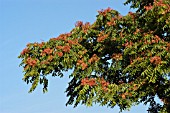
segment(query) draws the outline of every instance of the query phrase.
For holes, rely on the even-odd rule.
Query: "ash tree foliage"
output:
[[[133,106],[140,104],[140,103],[149,104],[148,111],[150,113],[170,113],[170,0],[128,0],[123,4],[131,4],[130,8],[135,8],[136,12],[129,12],[127,15],[123,16],[117,11],[110,8],[99,11],[95,22],[91,24],[78,21],[73,29],[69,32],[50,39],[46,42],[37,43],[29,43],[19,56],[22,60],[20,65],[24,68],[24,75],[23,80],[29,84],[33,84],[29,92],[34,91],[38,84],[43,84],[43,92],[47,92],[48,82],[47,76],[49,75],[62,77],[64,72],[70,70],[74,71],[69,75],[70,79],[69,85],[66,91],[68,98],[66,105],[74,105],[75,107],[79,104],[83,104],[87,106],[91,106],[97,102],[101,105],[110,107],[119,106],[121,111],[129,109]],[[155,99],[157,97],[163,102],[158,103]]]

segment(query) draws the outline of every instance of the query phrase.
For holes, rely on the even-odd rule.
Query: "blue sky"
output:
[[[42,86],[38,86],[38,87],[32,94],[28,93],[30,86],[21,80],[23,76],[22,67],[19,67],[20,60],[17,57],[28,42],[37,42],[46,41],[50,38],[59,36],[59,34],[69,32],[73,28],[76,21],[81,20],[85,22],[94,22],[96,18],[97,11],[105,8],[110,7],[119,11],[124,15],[130,10],[129,7],[125,7],[122,0],[0,0],[0,38],[1,42],[0,47],[0,86],[0,113],[88,113],[106,113],[118,113],[119,109],[116,107],[113,109],[105,107],[99,107],[98,105],[88,108],[89,107],[79,105],[77,108],[73,108],[73,106],[66,107],[65,104],[68,98],[64,92],[67,86],[68,80],[69,82],[68,76],[69,72],[66,72],[64,77],[62,79],[58,78],[53,78],[49,76],[49,89],[48,93],[44,94],[42,92]],[[140,105],[132,108],[130,112],[126,111],[122,113],[146,113],[147,107]]]

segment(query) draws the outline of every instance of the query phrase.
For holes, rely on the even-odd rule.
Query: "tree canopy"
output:
[[[75,107],[79,104],[83,104],[87,106],[91,106],[95,103],[98,103],[103,106],[113,107],[117,105],[119,106],[121,111],[128,109],[135,105],[142,103],[150,105],[148,109],[149,113],[170,113],[170,0],[127,0],[124,4],[130,4],[130,8],[135,8],[136,12],[129,12],[127,15],[123,16],[117,11],[109,8],[99,11],[95,22],[91,24],[80,21],[76,22],[75,27],[69,32],[50,39],[46,42],[36,43],[29,43],[19,56],[22,60],[20,66],[23,66],[24,70],[23,69],[24,75],[23,80],[28,83],[33,84],[29,92],[34,91],[38,84],[43,84],[43,92],[47,92],[48,84],[47,76],[49,75],[62,77],[64,72],[70,70],[74,71],[69,75],[70,79],[69,85],[66,90],[67,95],[69,99],[66,105],[74,105]],[[157,97],[161,100],[163,104],[159,103],[154,99]]]

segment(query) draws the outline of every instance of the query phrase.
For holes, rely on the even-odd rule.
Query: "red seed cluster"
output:
[[[81,27],[83,24],[83,22],[81,21],[77,21],[75,25],[75,27]]]
[[[41,49],[45,43],[43,42],[37,45],[40,47]]]
[[[112,55],[112,59],[118,60],[122,58],[122,54],[120,53],[115,53]]]
[[[102,78],[98,79],[92,78],[85,78],[81,80],[81,85],[83,86],[87,85],[91,86],[95,86],[98,85],[96,84],[101,85],[103,91],[106,91],[104,92],[108,91],[108,88],[109,82],[108,82]]]
[[[161,100],[162,102],[168,105],[170,104],[170,98],[166,98],[162,97]]]
[[[67,53],[70,52],[71,47],[67,45],[65,46],[56,46],[57,49],[62,50],[62,51]]]
[[[84,86],[84,85],[95,86],[96,84],[96,79],[92,78],[88,79],[90,78],[85,78],[81,80],[81,85]]]
[[[33,42],[34,47],[38,46],[39,45],[36,41],[34,44]]]
[[[99,58],[95,53],[88,61],[90,64],[99,60]]]
[[[78,60],[77,63],[78,66],[79,64],[82,68],[82,70],[85,70],[86,69],[88,65],[82,60]]]
[[[116,25],[115,19],[116,20],[113,16],[113,18],[110,18],[112,19],[108,22],[107,23],[108,26],[112,26]]]
[[[163,0],[154,0],[154,3],[158,6],[165,6],[167,5],[163,3]]]
[[[31,44],[32,43],[29,43],[25,46],[29,47]]]
[[[138,90],[139,86],[137,84],[133,84],[133,86],[132,90],[134,91]]]
[[[56,46],[57,49],[63,49],[63,46]]]
[[[133,34],[135,35],[139,33],[140,31],[140,29],[136,29],[136,30]]]
[[[45,49],[44,49],[43,53],[50,54],[54,51],[51,50],[53,49],[47,48]]]
[[[97,42],[101,42],[105,40],[108,36],[107,34],[104,34],[104,32],[102,32],[98,35]]]
[[[86,33],[87,33],[87,32],[90,27],[90,23],[88,22],[86,22],[82,27],[83,32]]]
[[[150,58],[150,62],[156,65],[160,64],[161,62],[161,58],[159,56],[155,56]]]
[[[61,34],[56,38],[52,38],[49,40],[61,40],[66,41],[68,37],[70,37],[72,33],[64,33],[66,34]]]
[[[170,50],[170,43],[167,43],[167,48],[166,49],[167,51]]]
[[[41,64],[41,65],[45,64],[45,65],[50,63],[48,62],[50,61],[44,60],[46,61],[42,61]]]
[[[28,59],[27,57],[26,63],[30,66],[35,66],[37,62],[37,59],[32,59],[30,56]]]
[[[149,6],[144,6],[144,9],[147,11],[152,9],[153,7],[150,3]]]
[[[98,11],[98,13],[104,16],[106,16],[106,14],[112,10],[109,6],[108,8],[104,10]]]
[[[74,45],[78,44],[78,39],[74,39],[76,40],[70,40],[66,41],[70,44],[68,45]]]
[[[21,55],[24,55],[29,52],[28,48],[25,48],[21,53]]]
[[[126,93],[124,93],[120,95],[122,98],[122,99],[126,99],[128,97],[126,96],[131,97],[132,95],[132,93],[124,92]]]
[[[52,61],[54,57],[51,55],[50,55],[47,60],[50,61]]]
[[[132,12],[127,13],[131,16],[134,21],[135,18],[135,14]]]
[[[24,70],[27,70],[29,67],[27,64],[24,68]]]
[[[119,84],[123,84],[125,82],[123,80],[119,80],[118,82]]]
[[[150,44],[159,43],[161,40],[159,36],[156,35],[153,37],[152,38],[149,42],[146,38],[144,41],[144,44]],[[162,41],[164,41],[163,39]],[[146,37],[146,34],[145,35]]]
[[[162,7],[166,8],[164,12],[161,14],[164,14],[170,11],[170,5],[168,4],[163,3],[163,0],[154,0],[154,6],[161,7]],[[144,6],[144,9],[146,9],[146,11],[153,9],[153,7],[150,3],[148,6]]]
[[[70,48],[72,47],[65,45],[67,46],[63,46],[62,50],[64,51],[62,52],[70,52]]]
[[[108,89],[109,81],[108,83],[105,79],[104,81],[104,78],[100,78],[102,79],[99,79],[99,83],[101,84],[103,92],[104,91],[108,91]]]
[[[122,44],[122,46],[129,47],[133,45],[133,42],[131,41],[126,41],[126,43],[124,44]]]
[[[63,55],[63,53],[61,52],[57,52],[57,55],[60,57],[64,56]]]

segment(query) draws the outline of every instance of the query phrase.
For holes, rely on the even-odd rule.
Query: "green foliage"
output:
[[[19,56],[22,60],[21,65],[24,69],[24,74],[23,81],[33,84],[29,92],[33,92],[39,83],[43,85],[43,92],[47,92],[48,84],[47,76],[49,75],[62,77],[64,71],[73,70],[70,76],[71,80],[67,89],[66,92],[69,99],[66,105],[74,104],[75,108],[79,104],[83,104],[87,106],[91,106],[95,103],[98,103],[103,106],[113,107],[117,104],[122,112],[122,110],[130,109],[132,105],[137,105],[140,103],[150,104],[148,111],[152,113],[158,112],[163,113],[170,113],[170,43],[170,4],[169,0],[127,0],[125,4],[131,4],[131,8],[135,8],[138,10],[134,13],[130,12],[125,16],[121,16],[119,12],[110,8],[100,11],[95,22],[92,24],[79,21],[77,22],[75,27],[70,33],[62,34],[55,38],[51,38],[49,41],[40,43],[29,43]],[[163,105],[155,102],[155,96],[162,100]]]

